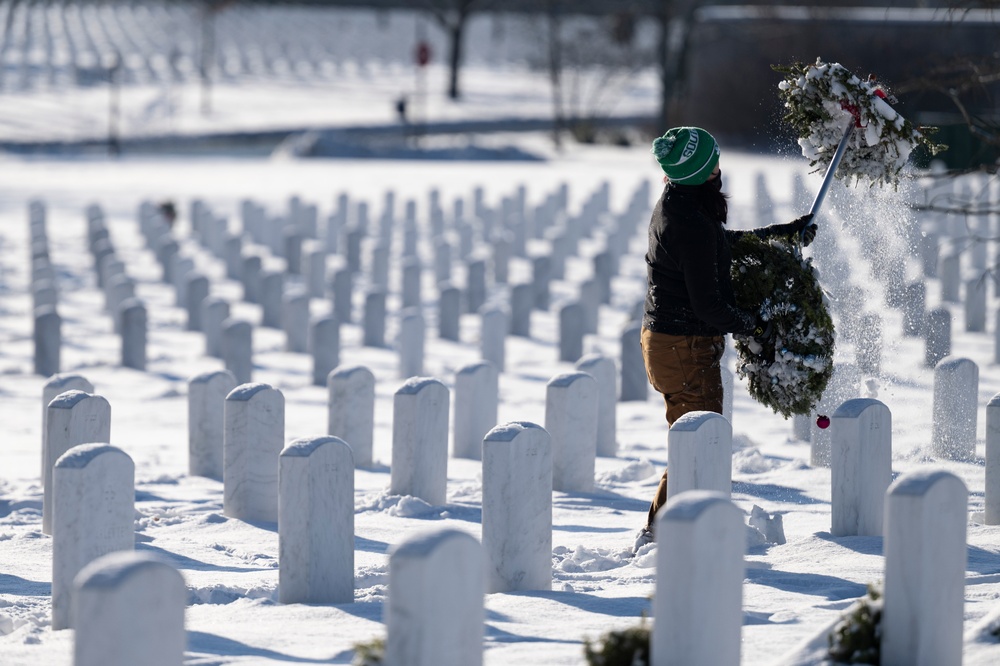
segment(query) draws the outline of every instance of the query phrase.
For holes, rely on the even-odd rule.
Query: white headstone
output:
[[[88,393],[94,393],[94,388],[91,382],[81,375],[74,373],[61,373],[53,376],[44,384],[42,394],[42,445],[41,484],[43,488],[52,475],[46,471],[59,456],[50,459],[46,453],[47,447],[47,435],[48,407],[50,402],[60,394],[72,390],[77,390]]]
[[[186,329],[190,331],[201,331],[203,326],[202,317],[202,303],[209,296],[210,288],[208,277],[200,273],[193,271],[185,275],[184,290],[184,306],[187,311],[187,320]]]
[[[583,306],[579,302],[573,301],[562,306],[559,310],[559,361],[574,363],[583,355],[583,340],[585,332],[585,315]]]
[[[891,458],[891,414],[887,406],[875,399],[856,398],[845,402],[832,414],[831,507],[831,533],[835,536],[882,536],[885,493],[892,479]]]
[[[732,467],[732,426],[721,414],[705,411],[693,411],[683,415],[674,422],[668,433],[668,466],[669,472],[668,499],[690,490],[708,490],[718,492],[729,498],[731,491]]]
[[[580,359],[575,365],[575,370],[591,375],[596,380],[598,391],[597,420],[597,455],[604,457],[615,457],[617,452],[617,421],[616,417],[617,399],[617,370],[614,360],[599,354],[590,354]]]
[[[334,270],[332,281],[333,312],[335,316],[341,324],[351,323],[352,319],[352,301],[353,279],[351,272],[345,265]]]
[[[510,335],[524,337],[531,337],[531,315],[534,305],[534,286],[530,283],[514,284],[511,288],[510,302],[511,314]]]
[[[285,273],[274,270],[265,270],[262,275],[261,298],[261,307],[262,311],[261,326],[271,328],[282,329],[283,302],[285,279]]]
[[[350,447],[338,437],[325,436],[296,439],[280,452],[279,493],[279,599],[281,603],[317,603],[324,604],[351,603],[354,598],[354,463]]]
[[[47,408],[46,432],[44,438],[43,463],[44,474],[43,479],[43,512],[42,531],[46,534],[52,534],[53,497],[52,480],[53,467],[58,459],[73,447],[88,443],[106,443],[110,441],[110,406],[106,398],[77,390],[71,390],[58,395],[50,402]]]
[[[968,491],[962,481],[950,472],[938,470],[918,470],[897,479],[889,488],[886,499],[884,600],[881,627],[881,659],[883,664],[909,664],[925,666],[962,663],[964,609],[965,605],[966,544]]]
[[[177,569],[149,554],[131,551],[119,551],[99,557],[84,567],[76,577],[73,590],[74,666],[180,666],[183,662],[187,639],[184,623],[188,592],[184,579]]]
[[[742,511],[722,493],[691,490],[673,497],[657,515],[655,530],[658,537],[656,588],[653,604],[654,625],[651,637],[651,661],[654,666],[666,666],[676,664],[713,664],[721,666],[736,666],[741,662],[742,590],[745,568],[746,529]]]
[[[371,467],[373,460],[373,451],[375,380],[373,373],[365,366],[354,366],[340,366],[331,371],[327,379],[328,393],[328,421],[327,434],[343,439],[351,448],[356,467]]]
[[[946,357],[939,362],[934,370],[932,425],[932,448],[934,455],[953,460],[972,460],[975,455],[978,405],[979,370],[975,362],[968,358]]]
[[[482,547],[471,535],[455,530],[442,530],[414,535],[391,547],[389,555],[389,591],[385,606],[386,641],[385,663],[413,666],[481,666],[482,661],[485,614]]]
[[[939,361],[951,353],[951,332],[952,320],[950,312],[947,308],[941,307],[928,312],[924,323],[923,332],[925,340],[925,365],[932,367],[936,366]]]
[[[224,409],[225,428],[224,437],[224,515],[247,521],[276,522],[278,518],[278,457],[284,445],[284,397],[281,392],[262,382],[239,385],[226,397]]]
[[[544,429],[532,423],[516,422],[494,427],[485,437],[482,444],[482,538],[487,560],[488,592],[511,592],[521,590],[550,590],[552,579],[552,459],[551,439]]]
[[[119,317],[121,324],[121,366],[141,371],[146,371],[147,353],[147,311],[143,302],[135,298],[123,300],[119,307]]]
[[[986,332],[987,284],[984,276],[965,281],[965,302],[964,306],[965,320],[965,330],[971,332]]]
[[[419,258],[413,256],[405,259],[402,263],[401,278],[402,282],[400,291],[401,293],[402,307],[407,308],[421,305],[422,295],[422,283],[423,269]]]
[[[641,325],[633,322],[622,331],[620,342],[621,346],[621,382],[620,401],[646,401],[648,393],[648,379],[645,369],[641,345]]]
[[[941,280],[941,299],[946,302],[958,303],[960,299],[961,281],[961,255],[957,253],[954,253],[941,257],[940,262],[939,272]]]
[[[288,290],[283,297],[283,311],[281,321],[285,336],[285,349],[290,352],[297,353],[306,353],[308,349],[308,340],[310,316],[310,296],[302,290]]]
[[[481,326],[480,335],[481,355],[482,359],[491,363],[502,373],[505,369],[505,358],[506,339],[509,327],[507,312],[501,307],[485,305],[480,313]]]
[[[59,373],[61,362],[61,318],[54,306],[42,306],[34,309],[34,324],[33,331],[34,353],[34,373],[46,377]]]
[[[231,318],[223,322],[222,329],[222,343],[224,367],[234,375],[238,383],[242,384],[251,382],[253,368],[252,325],[248,322]]]
[[[412,307],[401,311],[398,346],[399,376],[405,379],[411,377],[424,375],[424,359],[425,333],[424,318],[418,308]]]
[[[363,326],[363,345],[370,347],[385,347],[386,291],[377,289],[368,292],[365,296]]]
[[[209,297],[202,302],[202,328],[205,338],[205,352],[208,356],[221,359],[223,355],[223,324],[230,316],[230,305],[227,300],[217,297]]]
[[[330,372],[339,365],[340,351],[340,325],[335,316],[327,315],[313,320],[309,329],[309,339],[308,346],[313,358],[312,374],[314,386],[325,386]]]
[[[549,309],[550,297],[551,267],[551,258],[547,255],[540,255],[532,258],[531,263],[532,267],[533,309],[545,310]]]
[[[453,457],[481,460],[483,439],[489,431],[497,425],[498,399],[498,371],[490,362],[482,361],[464,366],[458,370],[455,376],[454,393],[454,419],[452,450]]]
[[[553,489],[563,492],[588,492],[593,490],[597,444],[598,388],[596,380],[586,373],[574,372],[559,375],[551,379],[546,386],[545,429],[551,436],[553,468]]]
[[[117,551],[134,549],[134,465],[132,459],[122,450],[107,444],[82,444],[72,448],[59,458],[53,469],[52,564],[52,629],[57,630],[71,627],[73,581],[82,568],[100,556]]]
[[[438,333],[440,338],[458,342],[460,338],[461,294],[459,289],[447,283],[442,283],[439,287],[438,316]]]
[[[226,398],[237,385],[237,380],[229,370],[218,370],[202,373],[192,378],[188,383],[188,436],[189,474],[193,476],[202,476],[222,481],[224,468],[224,411]]]
[[[985,475],[984,503],[985,507],[985,524],[990,525],[1000,524],[1000,394],[996,394],[991,398],[986,407]]]
[[[487,291],[486,282],[486,263],[481,259],[474,259],[466,262],[465,312],[470,313],[476,313],[482,307],[486,300]]]
[[[395,495],[405,495],[417,497],[432,505],[439,506],[445,504],[447,491],[448,433],[449,392],[446,386],[437,379],[422,377],[415,377],[406,382],[394,395],[392,454],[390,492]]]

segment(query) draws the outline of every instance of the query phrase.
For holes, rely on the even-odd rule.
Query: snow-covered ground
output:
[[[251,198],[276,215],[287,209],[291,195],[318,206],[321,220],[331,213],[340,192],[370,205],[376,220],[388,189],[396,193],[397,216],[405,200],[416,200],[423,222],[430,190],[437,187],[446,211],[457,197],[470,208],[473,189],[481,186],[491,207],[525,185],[530,206],[568,183],[571,215],[605,181],[611,185],[611,211],[620,213],[640,182],[651,182],[658,196],[659,171],[646,148],[570,147],[556,154],[543,135],[509,140],[548,158],[543,162],[491,163],[233,158],[77,159],[0,157],[0,421],[3,425],[0,483],[0,663],[12,666],[71,664],[73,630],[50,630],[51,539],[41,533],[40,446],[43,378],[32,374],[27,208],[33,197],[46,201],[52,258],[58,269],[64,341],[62,371],[84,374],[112,407],[111,440],[136,462],[136,548],[162,557],[180,569],[189,588],[187,664],[351,663],[354,644],[383,635],[389,546],[422,529],[450,527],[480,535],[481,465],[469,460],[449,459],[447,505],[431,507],[388,494],[393,394],[402,384],[394,349],[362,348],[358,324],[343,325],[341,361],[367,365],[376,375],[375,466],[356,472],[355,602],[312,606],[277,603],[278,539],[275,527],[223,518],[221,483],[187,475],[186,380],[222,363],[203,355],[202,335],[183,330],[185,318],[139,235],[137,212],[141,200],[173,199],[183,213],[176,232],[187,235],[189,203],[198,197],[238,229],[240,201]],[[582,640],[638,624],[655,589],[655,546],[630,559],[630,549],[666,461],[666,429],[661,398],[651,391],[646,401],[618,403],[618,456],[597,459],[596,491],[586,494],[554,493],[552,591],[486,595],[485,664],[582,664]],[[752,401],[737,381],[733,409],[733,499],[748,515],[754,504],[782,516],[787,544],[750,546],[746,559],[742,663],[776,664],[832,621],[883,574],[882,538],[830,536],[830,469],[809,466],[809,445],[792,438],[792,424]],[[953,353],[973,359],[980,368],[978,461],[964,464],[935,459],[930,452],[932,381],[919,338],[903,338],[901,311],[884,306],[884,288],[872,276],[878,262],[904,262],[912,279],[920,263],[893,234],[917,219],[905,205],[922,195],[916,188],[878,194],[835,186],[820,222],[820,234],[833,235],[863,298],[836,307],[836,313],[863,310],[883,315],[883,372],[863,383],[863,394],[883,401],[892,411],[894,474],[931,467],[954,471],[970,489],[965,617],[965,664],[992,664],[1000,660],[996,638],[981,639],[979,630],[1000,612],[1000,527],[983,525],[985,403],[1000,390],[1000,370],[994,361],[992,316],[986,333],[965,333],[961,306],[953,304]],[[104,209],[112,238],[150,311],[149,364],[146,373],[117,367],[119,351],[86,248],[85,206],[93,202]],[[738,153],[723,148],[722,163],[734,227],[751,227],[770,217],[782,222],[804,212],[792,189],[797,174],[813,192],[820,182],[800,158]],[[558,361],[556,307],[533,315],[532,339],[508,338],[506,371],[501,375],[499,421],[544,422],[545,383],[572,366]],[[279,389],[286,399],[286,440],[325,433],[326,390],[310,384],[310,357],[283,352],[284,335],[274,329],[255,329],[255,378]],[[308,125],[320,116],[317,78],[283,82],[279,100],[272,84],[248,81],[232,86],[233,105],[216,98],[218,127]],[[645,288],[645,224],[641,219],[588,349],[619,357],[619,333]],[[546,90],[527,73],[483,66],[465,77],[471,90],[496,91],[506,84],[524,94],[492,96],[485,105],[498,115],[547,104]],[[479,358],[477,317],[464,314],[459,344],[428,335],[426,372],[453,388],[455,370]],[[4,115],[23,102],[20,118],[57,133],[68,121],[62,105],[38,103],[40,92],[4,90]],[[211,292],[232,299],[236,313],[259,321],[259,307],[239,302],[241,290],[208,255],[187,239],[182,246],[213,279]],[[364,119],[390,113],[390,98],[360,83],[339,89],[339,103]],[[554,305],[575,294],[602,240],[599,231],[567,265],[567,278],[553,284]],[[862,253],[856,229],[874,225],[886,242],[873,261]],[[78,117],[101,117],[107,97],[73,92]],[[177,122],[201,129],[193,99]],[[940,284],[928,279],[927,307],[941,306]],[[15,129],[4,123],[4,138],[53,138]],[[853,362],[853,346],[840,340],[836,360]],[[528,261],[514,260],[512,278],[528,276]],[[969,197],[981,192],[982,179],[969,179]],[[313,315],[328,311],[327,300],[313,300]],[[387,340],[395,340],[397,319],[391,316]],[[990,288],[990,313],[1000,303]],[[642,107],[641,94],[624,101]],[[424,307],[436,304],[428,288]]]

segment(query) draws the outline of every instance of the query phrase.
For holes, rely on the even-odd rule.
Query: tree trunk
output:
[[[448,94],[450,99],[455,100],[459,99],[460,95],[459,80],[459,71],[461,66],[462,56],[462,42],[466,20],[467,16],[465,12],[461,12],[454,23],[449,28],[450,43],[449,62],[450,70]]]

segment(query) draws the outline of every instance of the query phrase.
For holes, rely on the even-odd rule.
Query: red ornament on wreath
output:
[[[816,420],[816,425],[821,429],[825,429],[829,427],[831,422],[829,417],[825,415],[819,415]]]
[[[431,58],[431,49],[429,43],[423,40],[418,43],[414,55],[417,66],[424,67],[429,63]]]

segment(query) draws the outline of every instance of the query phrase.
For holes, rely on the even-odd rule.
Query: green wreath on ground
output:
[[[748,380],[749,393],[756,400],[786,418],[794,414],[809,414],[820,400],[832,374],[835,339],[834,325],[810,258],[802,258],[790,241],[776,237],[763,240],[752,234],[744,234],[733,246],[732,280],[737,305],[771,324],[769,337],[761,341],[749,336],[734,336],[738,356],[737,375]]]

